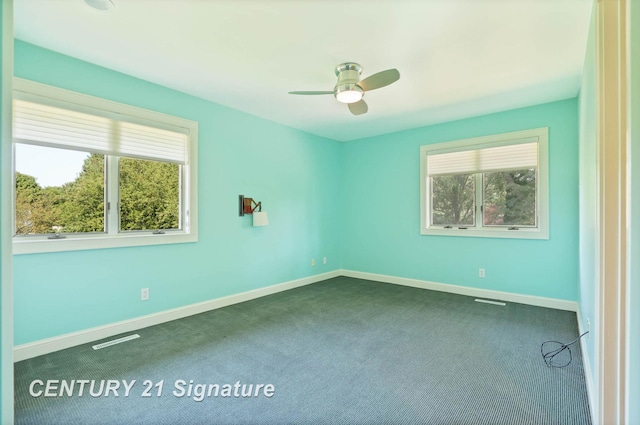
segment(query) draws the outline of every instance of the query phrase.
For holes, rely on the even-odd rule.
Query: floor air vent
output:
[[[120,338],[92,346],[93,350],[98,350],[107,347],[139,338],[141,336],[138,334],[133,334],[128,336]]]
[[[506,306],[506,303],[498,301],[489,300],[481,299],[475,299],[476,302],[484,303],[489,304],[502,306]]]

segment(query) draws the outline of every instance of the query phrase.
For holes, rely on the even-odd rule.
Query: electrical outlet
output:
[[[485,276],[485,269],[481,268],[480,267],[478,275],[480,278],[484,278]]]
[[[311,259],[311,266],[315,266],[315,259]]]
[[[142,288],[141,291],[141,300],[144,301],[149,300],[149,296],[150,296],[149,292],[149,288]]]
[[[327,264],[327,257],[325,257],[327,256],[323,257],[323,264]]]

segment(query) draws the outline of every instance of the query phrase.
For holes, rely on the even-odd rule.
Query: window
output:
[[[548,173],[547,169],[548,129],[543,128],[497,135],[421,146],[421,234],[436,235],[548,239]]]
[[[187,242],[197,241],[196,165],[197,161],[197,123],[190,121],[16,78],[14,84],[14,173],[15,177],[14,254]]]

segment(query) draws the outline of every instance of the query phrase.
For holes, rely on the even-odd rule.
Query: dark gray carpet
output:
[[[547,368],[538,349],[544,340],[570,341],[578,335],[575,313],[510,303],[505,307],[477,303],[469,297],[342,277],[137,331],[142,338],[96,351],[89,344],[16,363],[15,368],[16,424],[407,424],[591,424],[579,345],[572,346],[573,362],[564,369]],[[34,379],[44,380],[137,380],[128,398],[120,388],[119,397],[91,397],[85,388],[84,396],[30,397],[28,386]],[[276,388],[274,397],[209,397],[199,402],[190,397],[172,395],[176,380],[205,384],[272,384]],[[144,380],[164,381],[163,394],[158,398],[155,386],[150,397],[142,397]]]

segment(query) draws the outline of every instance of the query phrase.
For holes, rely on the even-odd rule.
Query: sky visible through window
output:
[[[38,184],[42,187],[61,186],[65,183],[72,182],[77,178],[82,169],[83,162],[90,154],[86,152],[68,150],[21,144],[15,144],[15,163],[16,171],[35,177]]]

